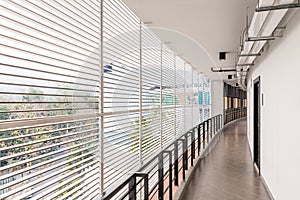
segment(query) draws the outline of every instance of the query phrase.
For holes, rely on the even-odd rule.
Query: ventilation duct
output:
[[[280,5],[292,5],[300,4],[292,0],[260,0],[257,6],[256,11],[253,16],[250,25],[247,18],[247,26],[245,29],[241,38],[241,50],[236,67],[242,66],[246,67],[245,72],[251,65],[246,63],[250,63],[253,64],[257,58],[263,52],[263,48],[268,41],[272,41],[282,36],[282,32],[284,31],[284,27],[279,27],[280,23],[291,7],[280,7]],[[246,89],[245,80],[246,78],[246,74],[237,69],[238,83],[241,88]],[[271,9],[276,8],[277,9]]]

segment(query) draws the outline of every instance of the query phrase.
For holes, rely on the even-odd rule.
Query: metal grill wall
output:
[[[138,169],[157,152],[175,138],[210,116],[210,91],[209,80],[200,75],[196,68],[186,62],[159,40],[152,31],[119,0],[106,0],[102,1],[88,0],[81,1],[75,0],[62,1],[54,0],[47,1],[39,0],[1,0],[0,5],[0,149],[1,156],[0,189],[0,199],[21,199],[31,197],[35,199],[97,199],[105,191],[119,184],[122,178]]]

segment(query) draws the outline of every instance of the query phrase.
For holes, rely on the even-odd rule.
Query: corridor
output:
[[[214,148],[208,155],[208,156],[201,160],[194,173],[183,197],[184,200],[202,199],[207,200],[266,200],[270,199],[264,186],[253,165],[247,138],[247,127],[246,118],[243,118],[232,123],[223,128],[223,132]]]
[[[86,200],[174,200],[179,198],[185,200],[300,200],[299,189],[300,171],[299,128],[300,44],[300,0],[232,0],[228,1],[212,0],[150,0],[54,0],[50,1],[30,0],[0,0],[0,200],[47,199]],[[260,167],[260,177],[253,164],[253,159]]]

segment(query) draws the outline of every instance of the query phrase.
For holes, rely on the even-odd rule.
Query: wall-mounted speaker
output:
[[[219,60],[226,60],[226,52],[219,52]]]

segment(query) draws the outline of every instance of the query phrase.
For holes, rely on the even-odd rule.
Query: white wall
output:
[[[261,173],[276,200],[289,200],[300,199],[300,131],[299,127],[300,121],[300,31],[300,12],[298,11],[288,25],[283,38],[279,39],[271,45],[270,49],[265,52],[257,65],[251,68],[248,79],[248,136],[251,149],[253,148],[253,80],[260,76],[261,78],[261,92],[264,96],[264,104],[261,108]]]
[[[211,83],[211,116],[215,116],[221,114],[223,114],[223,92],[224,84],[222,80],[212,80]]]

